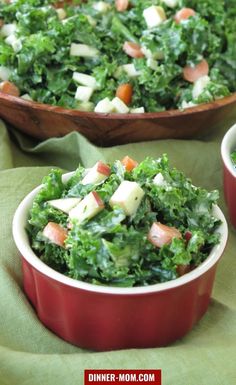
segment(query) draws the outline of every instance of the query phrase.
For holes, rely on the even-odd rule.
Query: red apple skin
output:
[[[54,243],[59,246],[64,247],[65,247],[64,243],[68,235],[68,231],[58,224],[53,222],[49,222],[45,227],[43,231],[43,235],[47,238],[53,243]]]
[[[111,171],[110,167],[104,163],[100,161],[97,164],[97,172],[98,172],[104,175],[109,176]]]
[[[171,227],[165,225],[159,222],[154,222],[151,227],[150,229],[147,237],[150,242],[155,246],[161,248],[163,245],[171,243],[172,239],[175,238],[182,238],[182,236],[178,229]]]
[[[95,191],[93,191],[91,192],[93,196],[96,201],[97,205],[100,207],[104,207],[104,203],[97,192]]]
[[[192,235],[193,234],[189,231],[186,231],[185,235],[184,236],[185,239],[188,243],[190,239],[191,239]]]

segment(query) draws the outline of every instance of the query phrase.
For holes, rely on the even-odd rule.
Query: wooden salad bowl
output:
[[[8,123],[24,133],[41,140],[54,137],[61,137],[73,131],[77,131],[85,137],[91,142],[99,146],[107,146],[153,140],[162,139],[184,139],[199,138],[204,136],[224,123],[230,126],[236,121],[236,93],[229,96],[210,103],[198,105],[198,106],[184,110],[171,110],[163,112],[155,113],[119,114],[101,114],[93,112],[85,112],[53,106],[35,102],[29,101],[0,92],[0,117]]]

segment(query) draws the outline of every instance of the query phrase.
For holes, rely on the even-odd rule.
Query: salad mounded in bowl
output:
[[[46,104],[85,111],[94,111],[100,113],[131,113],[154,112],[190,107],[225,97],[236,91],[235,40],[236,33],[235,28],[236,7],[234,0],[117,0],[95,1],[16,0],[0,2],[0,90],[5,93]]]
[[[81,166],[73,173],[68,174],[62,178],[62,170],[55,169],[45,178],[33,202],[28,219],[27,229],[32,249],[41,260],[55,270],[71,278],[98,285],[127,287],[144,286],[173,280],[194,269],[206,259],[212,249],[219,241],[220,236],[217,230],[221,221],[213,215],[212,209],[218,198],[217,190],[209,192],[203,188],[195,187],[190,180],[181,172],[169,165],[168,157],[164,155],[158,159],[148,158],[139,163],[129,157],[107,164],[99,161],[90,169],[85,169]]]

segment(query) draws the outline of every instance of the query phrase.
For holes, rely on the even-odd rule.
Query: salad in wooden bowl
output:
[[[229,0],[188,0],[84,1],[24,0],[6,1],[0,3],[0,116],[24,131],[40,138],[63,135],[76,129],[93,142],[103,145],[169,137],[191,137],[208,130],[227,117],[232,120],[232,112],[235,107],[236,76],[235,61],[235,26],[236,8],[234,2]]]

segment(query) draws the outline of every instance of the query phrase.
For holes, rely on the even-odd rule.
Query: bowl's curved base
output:
[[[87,113],[74,110],[69,110],[61,108],[23,100],[23,99],[0,93],[0,117],[21,131],[29,135],[39,139],[47,139],[53,137],[61,137],[75,130],[80,133],[93,143],[99,146],[106,146],[137,142],[161,139],[180,139],[199,138],[208,134],[217,127],[226,122],[229,127],[236,119],[236,93],[226,98],[207,104],[200,105],[183,111],[175,110],[157,113],[133,114],[107,114]]]
[[[82,348],[98,351],[103,351],[134,348],[149,348],[165,346],[181,338],[189,332],[195,324],[204,314],[207,310],[209,303],[215,275],[216,265],[199,277],[188,283],[173,289],[145,294],[125,295],[90,292],[63,284],[46,276],[38,271],[22,258],[23,265],[24,287],[26,293],[43,324],[57,335],[67,341]]]

